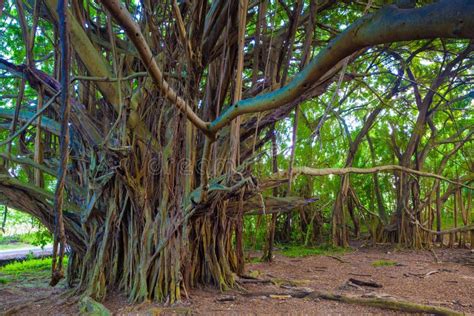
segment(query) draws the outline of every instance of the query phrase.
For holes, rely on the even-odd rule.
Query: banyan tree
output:
[[[338,245],[346,245],[352,211],[357,202],[348,173],[394,172],[397,180],[397,204],[392,212],[385,212],[381,192],[376,195],[385,240],[416,246],[419,242],[420,199],[413,208],[411,199],[421,192],[416,177],[432,178],[434,193],[445,182],[453,191],[473,180],[471,174],[455,181],[441,175],[449,157],[435,170],[424,170],[420,162],[436,145],[434,141],[423,151],[420,143],[434,113],[439,107],[439,94],[456,75],[469,70],[474,34],[474,2],[469,0],[401,1],[391,5],[381,1],[300,0],[292,1],[205,0],[126,1],[5,0],[0,2],[2,43],[0,62],[3,102],[0,108],[0,201],[7,206],[33,215],[55,234],[52,286],[65,276],[76,291],[102,300],[111,289],[125,292],[132,301],[150,300],[176,302],[197,284],[212,284],[223,290],[235,286],[235,275],[244,272],[243,215],[256,209],[272,218],[268,227],[270,256],[278,211],[309,205],[314,199],[291,189],[296,175],[318,176],[330,174],[342,175],[331,217],[332,241]],[[392,61],[394,76],[386,85],[387,92],[379,98],[380,104],[368,114],[358,135],[352,137],[343,168],[314,169],[295,164],[293,144],[289,164],[284,169],[275,162],[270,176],[260,177],[252,167],[262,159],[262,148],[275,147],[275,123],[290,119],[287,133],[295,144],[301,103],[315,99],[357,77],[347,69],[360,60],[379,62],[380,55]],[[398,161],[366,169],[353,167],[355,153],[366,138],[382,110],[389,109],[394,98],[405,89],[414,89],[419,115],[406,145],[397,148]],[[435,79],[417,87],[403,49],[410,50],[411,41],[426,40],[420,51],[439,39],[450,48]],[[290,214],[280,220],[281,232],[295,223]],[[472,130],[457,133],[466,139],[455,143],[458,149],[472,137]],[[62,262],[65,251],[69,249],[69,263],[65,272]],[[315,136],[321,127],[323,118],[312,122]],[[333,22],[345,18],[345,26]],[[373,153],[376,146],[368,139]],[[313,106],[327,108],[316,101]]]

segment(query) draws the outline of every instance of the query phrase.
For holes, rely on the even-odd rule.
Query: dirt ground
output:
[[[273,263],[249,263],[246,267],[247,274],[258,278],[258,283],[245,283],[242,289],[227,291],[223,293],[213,288],[201,288],[190,291],[188,299],[176,306],[165,306],[147,303],[136,305],[129,305],[123,295],[110,295],[104,305],[116,315],[160,315],[202,314],[206,315],[277,314],[381,314],[388,315],[397,313],[383,309],[318,299],[288,297],[284,294],[293,289],[304,289],[348,295],[366,295],[388,296],[407,301],[444,307],[474,315],[474,252],[466,249],[434,249],[436,256],[430,251],[397,250],[392,247],[378,247],[376,248],[359,248],[347,253],[330,256],[319,255],[300,258],[289,258],[277,254]],[[9,310],[14,315],[77,315],[79,311],[76,301],[64,297],[66,290],[65,285],[52,289],[47,286],[47,278],[0,285],[0,315]],[[379,288],[355,285],[347,282],[351,278],[366,281],[372,281],[383,286]],[[374,267],[374,261],[391,261],[392,265]]]

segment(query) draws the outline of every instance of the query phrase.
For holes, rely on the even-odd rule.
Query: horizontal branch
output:
[[[25,124],[12,135],[7,139],[1,142],[0,141],[0,146],[4,146],[12,141],[27,129],[30,125],[31,124],[53,103],[60,92],[59,92],[51,98],[50,99],[40,110],[35,113],[27,120]]]
[[[378,166],[370,168],[358,168],[354,167],[340,168],[323,168],[319,169],[307,167],[296,167],[293,169],[292,176],[293,177],[300,175],[315,176],[338,175],[355,174],[370,174],[375,173],[397,171],[412,174],[418,175],[419,176],[433,178],[451,183],[457,185],[465,187],[469,189],[473,190],[474,188],[465,184],[454,181],[440,175],[436,174],[412,169],[404,167],[397,165],[385,165],[383,166]],[[269,180],[276,180],[288,177],[288,171],[284,171],[272,176]]]
[[[59,123],[49,118],[42,116],[41,127],[55,135],[59,136],[60,131],[60,127]],[[24,111],[20,111],[18,119],[22,122],[25,122],[25,125],[37,125],[38,121],[34,119],[36,115],[37,117],[37,112]],[[13,119],[14,115],[14,109],[10,109],[0,108],[0,118],[7,119]]]
[[[261,215],[277,213],[282,213],[292,211],[300,207],[305,206],[318,200],[317,198],[306,198],[293,196],[283,197],[272,197],[274,196],[263,197],[259,194],[252,197],[246,198],[243,202],[243,208],[245,215]],[[240,200],[234,200],[229,202],[227,209],[228,213],[233,214],[238,211]]]
[[[387,6],[373,14],[365,16],[355,22],[326,46],[301,72],[297,74],[289,84],[275,91],[240,101],[232,105],[209,125],[210,132],[217,132],[237,116],[247,113],[259,112],[277,108],[293,100],[303,93],[316,81],[341,60],[362,48],[380,44],[402,41],[438,38],[474,38],[474,2],[467,0],[442,0],[430,5],[414,9],[399,9],[394,6]]]
[[[8,206],[14,209],[30,214],[36,218],[52,232],[54,229],[54,217],[52,203],[55,195],[43,189],[30,184],[25,183],[4,173],[0,173],[0,203]],[[84,252],[86,243],[80,225],[80,217],[75,213],[81,209],[76,205],[68,202],[66,204],[67,209],[74,212],[66,212],[64,215],[66,230],[69,245],[74,248],[74,250]]]
[[[29,67],[23,64],[16,65],[9,62],[0,56],[0,69],[3,69],[19,77],[27,79],[30,86],[36,90],[39,90],[41,86],[44,90],[46,97],[51,98],[60,92],[60,85],[57,80],[46,73],[38,69]],[[94,145],[101,143],[102,139],[102,134],[86,111],[84,111],[85,107],[72,97],[70,100],[72,106],[71,121],[75,131],[82,135],[82,139]],[[50,131],[53,133],[59,135],[59,124],[57,124],[57,131]],[[45,121],[51,120],[46,118],[42,118],[42,127],[45,123]],[[57,107],[54,107],[55,111],[58,111]]]
[[[474,223],[460,227],[455,227],[450,229],[437,231],[424,227],[418,220],[414,218],[413,214],[409,214],[407,210],[407,215],[411,217],[412,221],[413,224],[417,225],[421,229],[432,234],[437,235],[454,234],[454,233],[474,231]]]
[[[94,81],[111,82],[126,81],[142,77],[147,77],[149,73],[145,72],[137,72],[122,78],[112,77],[101,77],[81,76],[74,76],[71,81],[71,83],[78,80],[85,81]]]
[[[9,175],[0,172],[0,184],[2,185],[9,186],[18,190],[22,191],[27,192],[32,196],[34,196],[39,199],[44,199],[45,203],[49,203],[48,204],[54,200],[54,194],[44,189],[28,183],[25,183]],[[66,206],[68,210],[75,212],[80,212],[81,208],[77,205],[70,202],[66,202]]]
[[[28,166],[34,168],[51,175],[56,177],[57,173],[57,170],[50,168],[44,164],[40,164],[29,158],[20,156],[16,156],[8,153],[0,152],[0,158],[19,164]],[[66,183],[68,188],[75,193],[80,196],[86,196],[87,192],[76,183],[69,177],[66,177]]]
[[[463,315],[463,313],[450,309],[431,305],[427,305],[396,299],[391,297],[387,298],[375,295],[363,297],[359,296],[328,293],[323,293],[313,292],[308,295],[308,298],[330,300],[342,302],[350,304],[355,304],[365,306],[377,307],[379,308],[403,312],[416,313],[424,313],[438,315]]]

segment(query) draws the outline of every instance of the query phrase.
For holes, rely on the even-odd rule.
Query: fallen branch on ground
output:
[[[411,313],[425,313],[437,315],[447,315],[451,316],[458,315],[463,315],[463,313],[447,308],[437,306],[421,304],[397,299],[390,296],[383,296],[380,294],[371,294],[363,296],[347,295],[324,292],[312,291],[312,289],[303,287],[298,287],[290,288],[286,287],[288,291],[276,292],[256,292],[242,293],[242,296],[247,297],[257,297],[261,296],[274,297],[279,297],[290,296],[294,298],[321,299],[337,301],[349,304],[354,304],[404,312]]]
[[[233,295],[227,295],[223,296],[216,298],[216,301],[219,302],[226,302],[235,301],[236,299],[237,298]]]
[[[393,298],[387,298],[376,296],[372,297],[352,296],[328,293],[322,293],[314,292],[306,296],[315,299],[323,299],[337,301],[352,304],[375,307],[403,312],[416,313],[427,313],[437,315],[463,315],[463,313],[447,308],[429,305],[420,304],[401,300],[397,300]]]
[[[373,281],[368,281],[360,280],[353,278],[351,278],[348,280],[354,284],[361,286],[365,286],[377,288],[381,288],[382,286],[382,285]]]
[[[236,281],[241,284],[267,284],[272,283],[272,280],[268,279],[249,278],[240,278],[236,280]]]
[[[328,255],[326,256],[334,259],[342,263],[348,263],[350,262],[345,261],[342,259],[336,256],[330,255]]]
[[[373,275],[369,274],[365,274],[353,273],[349,273],[349,275],[359,276],[366,277],[370,277]]]

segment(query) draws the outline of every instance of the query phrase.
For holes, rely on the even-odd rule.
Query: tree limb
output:
[[[101,2],[107,9],[118,23],[126,32],[138,51],[143,63],[163,95],[182,112],[186,115],[189,120],[199,129],[209,136],[214,135],[208,131],[208,124],[198,117],[189,104],[185,100],[181,98],[165,79],[154,58],[150,48],[147,43],[145,38],[142,33],[139,25],[135,22],[126,8],[126,7],[117,0],[102,0]]]
[[[295,167],[293,170],[293,176],[301,175],[314,176],[339,175],[343,175],[352,173],[359,174],[369,174],[382,172],[397,171],[418,175],[420,176],[433,178],[468,188],[472,190],[474,187],[469,186],[449,179],[437,174],[426,172],[424,172],[397,165],[384,165],[370,168],[358,168],[354,167],[340,168],[323,168],[319,169],[307,167]],[[287,176],[288,171],[284,171],[270,177],[271,180],[275,180],[288,177]]]
[[[412,302],[397,300],[393,298],[386,298],[378,296],[372,297],[364,297],[327,293],[321,293],[313,292],[307,297],[337,301],[352,304],[376,307],[384,309],[394,310],[403,312],[420,313],[425,313],[437,315],[463,315],[463,313],[450,309],[436,306],[420,304]]]
[[[441,38],[474,38],[474,2],[466,0],[444,0],[419,8],[406,10],[391,6],[385,7],[373,14],[362,17],[337,37],[314,58],[307,67],[297,74],[289,84],[277,90],[235,103],[211,123],[209,127],[210,131],[217,132],[237,116],[247,113],[259,112],[277,108],[291,101],[300,95],[322,76],[341,60],[360,49],[369,46],[386,43],[420,39]]]

